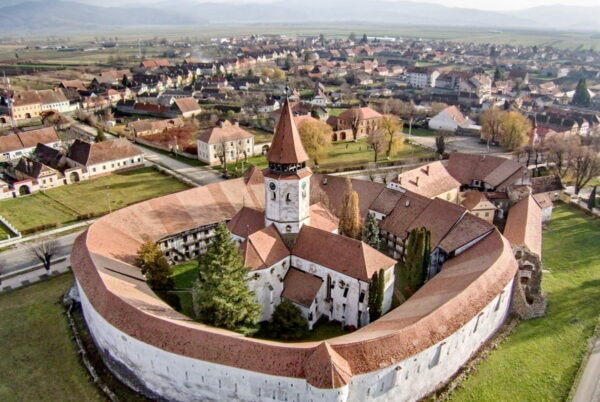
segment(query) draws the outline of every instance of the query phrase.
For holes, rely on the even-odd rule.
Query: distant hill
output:
[[[16,31],[28,31],[81,30],[85,30],[109,27],[113,28],[140,25],[176,25],[189,24],[201,22],[198,18],[191,18],[184,15],[165,10],[159,12],[155,9],[146,7],[101,7],[67,1],[46,1],[34,2],[30,1],[0,8],[0,15],[2,15],[2,27],[5,32]]]
[[[232,3],[186,0],[160,0],[139,5],[126,5],[119,7],[102,7],[70,1],[56,0],[30,1],[0,8],[0,13],[3,17],[4,32],[18,31],[81,30],[156,25],[189,25],[205,23],[223,24],[240,23],[263,23],[360,22],[405,25],[426,25],[444,27],[460,27],[512,29],[520,28],[541,29],[600,30],[600,7],[576,7],[560,5],[537,7],[531,9],[511,12],[495,12],[472,9],[447,7],[442,5],[410,1],[362,0],[283,0],[267,3],[250,0]],[[13,3],[19,0],[7,0]]]
[[[515,16],[526,15],[528,19],[535,22],[540,25],[550,28],[570,30],[600,30],[600,7],[586,7],[559,5],[538,6],[521,12],[512,12],[508,15]]]

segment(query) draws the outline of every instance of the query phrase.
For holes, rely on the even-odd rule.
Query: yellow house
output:
[[[472,214],[491,223],[493,223],[494,218],[497,207],[493,203],[489,201],[485,194],[476,190],[472,190],[461,194],[460,197],[462,206],[463,206]]]
[[[21,120],[35,118],[40,116],[42,109],[41,101],[39,96],[36,91],[24,91],[16,94],[13,99],[13,115],[16,120]]]

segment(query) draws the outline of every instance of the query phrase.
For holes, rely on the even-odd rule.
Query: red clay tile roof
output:
[[[306,162],[309,158],[302,144],[298,130],[292,116],[289,101],[285,101],[279,120],[271,146],[267,155],[267,160],[272,163],[291,164]]]
[[[339,118],[347,121],[352,120],[353,116],[354,110],[358,110],[360,116],[360,120],[365,120],[370,119],[381,118],[382,115],[369,107],[352,107],[343,112],[339,116]]]
[[[378,196],[373,202],[370,207],[371,210],[381,213],[387,216],[390,214],[400,199],[402,197],[403,193],[399,191],[385,188]]]
[[[252,134],[241,128],[237,125],[231,124],[229,121],[225,121],[220,124],[202,133],[197,140],[210,144],[222,143],[255,137]]]
[[[197,111],[201,109],[200,105],[198,103],[195,98],[191,97],[186,97],[188,98],[176,98],[175,101],[176,106],[177,106],[181,113],[185,113],[190,112]]]
[[[430,199],[408,191],[402,195],[393,211],[382,221],[380,228],[386,231],[402,238],[406,238],[411,224],[431,202]]]
[[[329,268],[353,278],[359,279],[365,282],[370,282],[372,275],[382,269],[386,269],[394,265],[395,261],[364,243],[357,240],[308,226],[303,226],[299,234],[292,252],[293,255]],[[344,250],[340,253],[335,253],[331,250]]]
[[[312,192],[321,192],[327,195],[328,201],[326,207],[339,218],[341,211],[341,207],[346,185],[344,177],[318,174],[312,174],[310,187]],[[351,179],[353,190],[359,194],[359,209],[362,218],[365,218],[371,205],[374,201],[385,188],[385,184],[362,180]]]
[[[321,229],[326,231],[331,232],[339,228],[339,220],[329,209],[319,202],[310,206],[309,212],[310,216],[310,226]]]
[[[281,296],[300,305],[309,308],[315,299],[323,283],[321,278],[292,267],[288,271],[284,280],[284,287]]]
[[[188,229],[229,219],[250,200],[265,198],[263,185],[244,186],[242,178],[191,189],[127,207],[97,220],[76,240],[71,257],[71,264],[82,294],[108,323],[131,337],[169,352],[192,358],[266,374],[305,379],[316,386],[323,383],[320,377],[329,378],[328,371],[321,373],[315,371],[320,365],[307,365],[319,344],[315,342],[281,343],[246,338],[239,334],[197,323],[171,309],[147,287],[137,269],[130,265],[146,234],[154,240]],[[472,319],[501,292],[514,277],[517,267],[510,244],[495,230],[480,242],[443,265],[442,270],[407,301],[378,320],[352,333],[329,340],[331,348],[347,361],[352,375],[365,374],[388,367],[431,347],[457,331]]]
[[[436,161],[421,167],[416,168],[403,173],[397,176],[394,181],[399,183],[401,187],[429,198],[432,198],[454,189],[459,189],[461,184],[453,177],[450,174],[445,167],[440,161]]]
[[[253,270],[257,270],[267,268],[289,256],[290,252],[281,238],[275,226],[271,226],[264,228],[253,233],[240,245],[240,251],[244,259],[245,266]]]
[[[0,136],[0,153],[6,153],[19,150],[20,149],[35,147],[38,143],[47,144],[58,142],[61,141],[53,127],[46,127],[40,129],[32,130],[4,136]]]
[[[449,232],[452,228],[462,217],[466,211],[464,207],[436,198],[435,197],[424,209],[415,220],[412,221],[408,229],[409,232],[414,229],[422,227],[426,227],[431,233],[431,245],[432,249],[438,246],[441,241]]]
[[[541,208],[535,201],[532,196],[528,196],[510,208],[503,235],[510,241],[511,245],[520,246],[524,246],[541,258],[542,248],[542,227]]]
[[[471,185],[473,180],[480,180],[495,186],[505,183],[510,184],[509,179],[513,178],[515,182],[519,175],[525,173],[526,169],[520,164],[514,161],[501,157],[487,155],[469,154],[454,152],[450,154],[450,156],[447,169],[451,175],[463,185]]]
[[[247,207],[243,207],[227,224],[228,228],[231,233],[241,237],[246,238],[251,234],[265,227],[265,217],[263,211]]]
[[[310,384],[318,388],[325,389],[339,388],[344,386],[349,383],[352,377],[352,371],[347,361],[334,350],[327,342],[323,342],[318,346],[306,361],[304,367],[307,379]]]
[[[486,221],[471,214],[465,214],[458,224],[456,224],[440,243],[439,247],[447,253],[450,253],[467,244],[481,237],[490,233],[494,230],[495,226]]]
[[[138,156],[144,153],[136,146],[132,144],[125,138],[120,138],[113,140],[109,140],[97,143],[93,143],[77,140],[73,143],[68,152],[68,157],[81,164],[87,166],[93,165],[104,162]]]

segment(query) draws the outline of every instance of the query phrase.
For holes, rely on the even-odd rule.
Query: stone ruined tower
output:
[[[265,177],[265,222],[267,226],[274,224],[282,236],[288,238],[295,238],[303,225],[309,223],[310,190],[311,170],[306,165],[308,156],[302,144],[299,133],[294,121],[289,101],[287,99],[283,106],[272,144],[267,155],[268,167]]]

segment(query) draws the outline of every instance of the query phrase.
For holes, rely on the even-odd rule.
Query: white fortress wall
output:
[[[303,379],[276,376],[241,369],[195,359],[172,353],[140,341],[113,327],[93,308],[79,284],[77,286],[85,319],[97,345],[110,368],[120,379],[140,390],[144,388],[166,399],[179,401],[200,400],[228,400],[251,401],[261,400],[294,401],[362,401],[366,400],[381,401],[412,401],[424,396],[449,379],[471,356],[502,325],[509,313],[512,280],[500,294],[466,325],[445,340],[414,356],[391,366],[368,374],[355,375],[348,386],[337,389],[319,389],[312,386]]]
[[[459,330],[444,340],[417,354],[398,363],[376,372],[354,376],[350,384],[350,395],[349,402],[355,402],[363,401],[367,398],[371,401],[414,401],[432,392],[442,384],[448,380],[468,361],[475,351],[501,327],[510,313],[513,279],[499,295],[494,298],[480,313]]]

